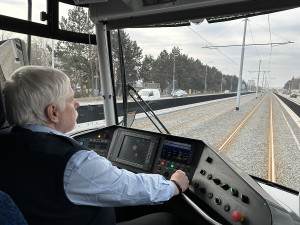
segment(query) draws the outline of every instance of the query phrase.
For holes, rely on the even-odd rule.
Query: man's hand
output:
[[[185,192],[189,186],[189,182],[188,178],[185,173],[181,170],[177,170],[171,177],[170,180],[173,180],[177,182],[181,188],[183,193],[184,192]],[[175,191],[174,195],[178,195],[180,193],[178,188],[174,182],[173,181],[174,188],[175,186]]]

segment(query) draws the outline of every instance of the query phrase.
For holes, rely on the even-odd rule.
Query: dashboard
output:
[[[214,148],[199,140],[192,139],[117,126],[112,126],[101,129],[79,133],[73,136],[84,148],[92,150],[111,161],[113,165],[137,173],[146,173],[159,174],[169,179],[176,170],[180,169],[186,173],[190,181],[189,194],[193,198],[205,204],[206,207],[214,211],[223,218],[227,224],[291,224],[295,224],[289,213],[283,208],[269,195],[247,174],[223,156],[220,156]],[[221,224],[217,222],[214,224]]]

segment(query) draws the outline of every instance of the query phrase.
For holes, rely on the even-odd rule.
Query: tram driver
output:
[[[0,163],[1,173],[0,189],[8,193],[18,205],[29,225],[40,225],[57,224],[61,225],[108,224],[116,224],[116,219],[113,207],[123,206],[159,204],[186,190],[190,184],[184,172],[180,170],[173,174],[170,181],[157,174],[135,174],[126,170],[116,168],[106,159],[87,149],[83,149],[76,141],[68,137],[66,133],[72,130],[76,125],[77,111],[79,104],[74,98],[74,94],[68,76],[60,70],[38,66],[25,66],[16,70],[5,84],[3,91],[7,116],[8,121],[13,127],[8,139],[9,151],[1,151]],[[119,223],[124,225],[135,224],[181,224],[173,215],[165,213],[158,213],[149,215],[130,221]]]

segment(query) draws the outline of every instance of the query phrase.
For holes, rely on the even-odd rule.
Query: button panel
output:
[[[181,164],[177,162],[172,161],[168,161],[161,159],[160,159],[156,161],[156,165],[155,170],[156,168],[156,173],[159,174],[163,175],[166,179],[169,179],[176,170],[181,170],[185,172],[186,172],[187,176],[189,176],[189,174],[191,171],[191,167],[186,165],[187,164]]]
[[[212,151],[211,152],[207,145],[202,154],[202,156],[194,174],[190,188],[190,190],[196,194],[199,198],[205,202],[224,217],[229,223],[233,223],[233,219],[241,223],[246,223],[242,221],[247,221],[246,224],[264,224],[260,220],[264,215],[269,213],[269,211],[263,209],[264,213],[256,206],[259,206],[264,209],[267,209],[263,199],[257,198],[257,194],[252,190],[250,186],[246,184],[236,172],[220,159],[220,157]]]

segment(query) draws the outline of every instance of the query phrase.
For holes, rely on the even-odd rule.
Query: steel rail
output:
[[[226,148],[231,142],[234,138],[239,132],[241,129],[252,116],[254,113],[265,99],[267,97],[265,96],[257,105],[248,115],[240,124],[231,134],[220,146],[219,149],[219,153],[223,152]]]

